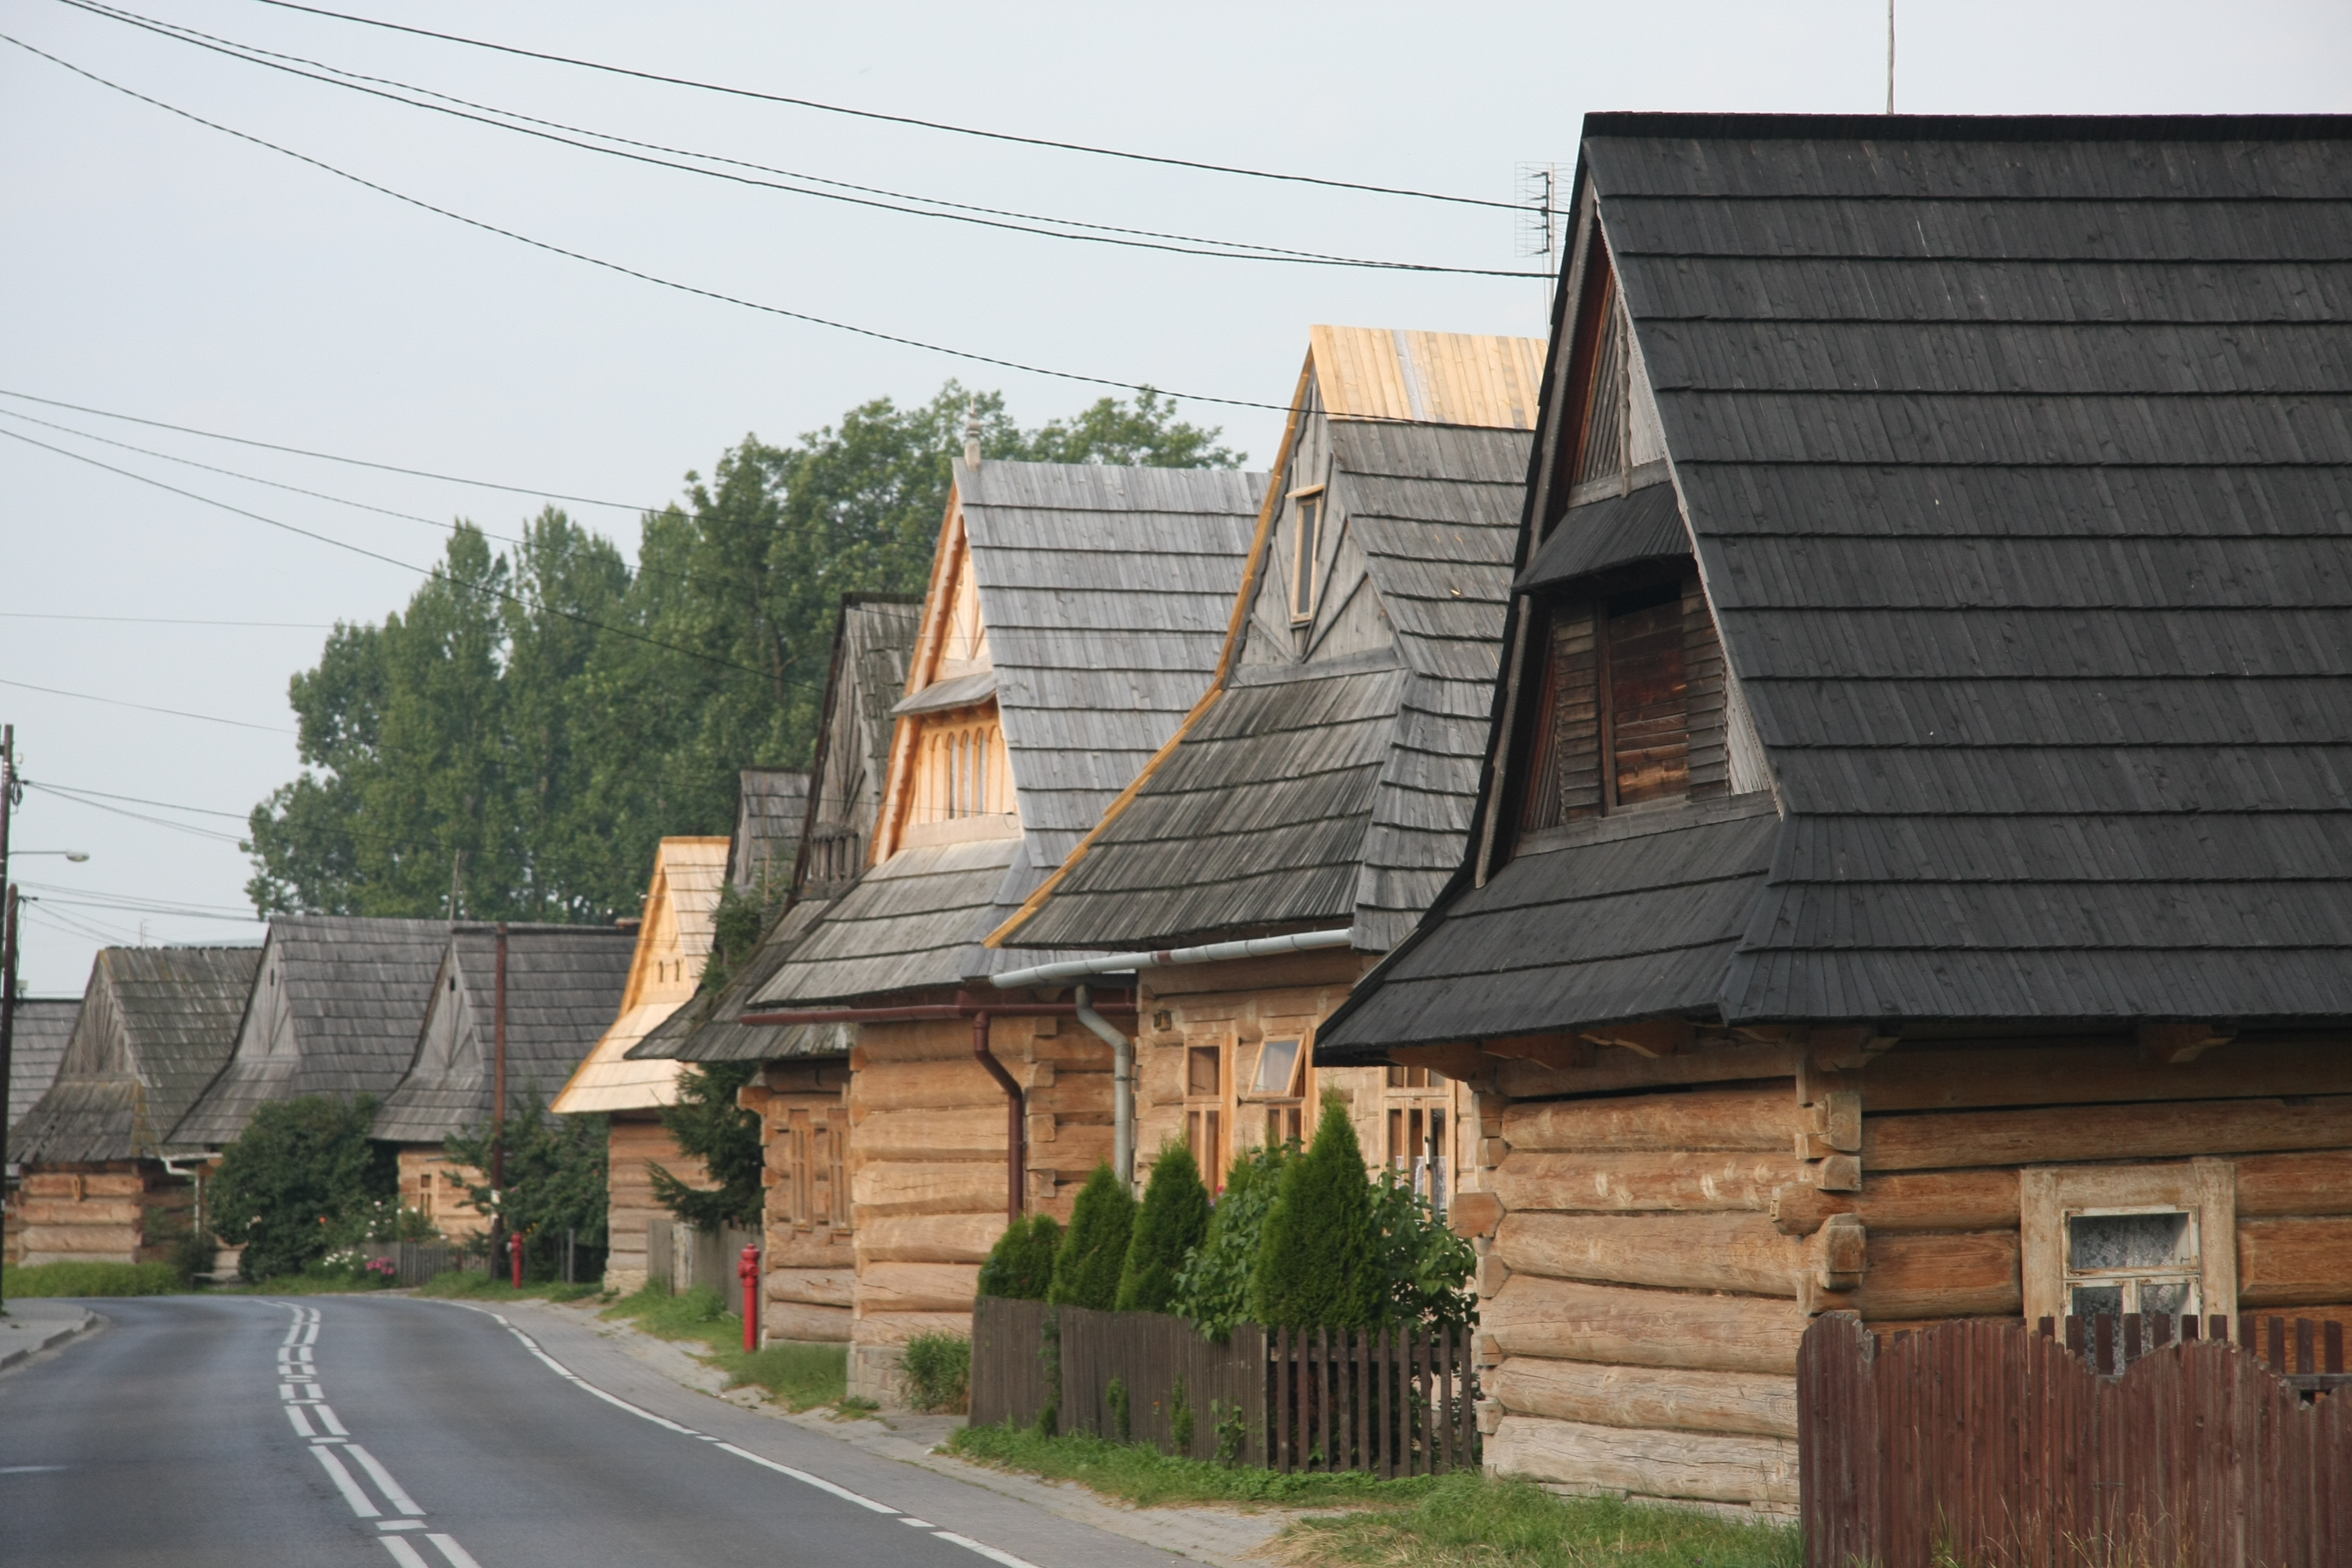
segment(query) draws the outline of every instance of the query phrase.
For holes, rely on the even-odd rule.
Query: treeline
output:
[[[731,831],[738,768],[804,765],[813,745],[836,605],[844,592],[919,592],[926,580],[968,414],[977,412],[990,458],[1179,467],[1235,467],[1241,458],[1150,392],[1024,430],[1003,412],[1001,396],[949,383],[929,404],[906,408],[877,399],[786,447],[747,437],[668,509],[644,517],[635,571],[614,543],[551,507],[525,525],[520,544],[502,552],[471,523],[459,523],[436,576],[380,624],[337,626],[316,665],[290,681],[302,771],[251,813],[249,894],[258,911],[584,921],[635,912],[660,837]]]

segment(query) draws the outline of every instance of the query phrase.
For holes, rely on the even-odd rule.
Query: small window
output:
[[[1261,1047],[1257,1070],[1251,1091],[1258,1096],[1285,1097],[1297,1093],[1294,1086],[1300,1055],[1298,1038],[1267,1039]]]
[[[2113,1211],[2091,1210],[2069,1212],[2065,1217],[2067,1310],[2074,1316],[2140,1313],[2176,1315],[2200,1311],[2200,1250],[2196,1215],[2181,1209]]]
[[[1296,529],[1294,555],[1292,617],[1295,623],[1311,620],[1316,609],[1324,495],[1318,489],[1296,497]]]
[[[1614,810],[1687,797],[1693,786],[1692,653],[1706,610],[1693,574],[1679,582],[1556,605],[1549,611],[1532,678],[1532,732],[1521,814],[1523,830],[1535,831]],[[1713,669],[1712,626],[1705,623],[1701,668]]]
[[[1188,1047],[1186,1070],[1186,1142],[1213,1194],[1221,1190],[1225,1168],[1223,1046]]]

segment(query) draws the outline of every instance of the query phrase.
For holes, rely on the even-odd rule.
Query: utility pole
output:
[[[9,879],[9,849],[13,808],[22,790],[14,769],[13,724],[0,726],[0,903],[5,903],[5,913],[0,913],[0,1215],[5,1215],[7,1121],[6,1110],[12,1079],[13,1037],[18,960],[18,893]],[[0,1310],[5,1310],[5,1294],[0,1292]],[[0,1230],[5,1230],[5,1218],[0,1218]]]
[[[502,1211],[504,1204],[504,1146],[507,1117],[509,930],[506,921],[496,925],[495,950],[494,1047],[491,1167],[489,1184]],[[520,1247],[520,1237],[509,1234],[509,1246]],[[504,1229],[502,1218],[496,1223]]]

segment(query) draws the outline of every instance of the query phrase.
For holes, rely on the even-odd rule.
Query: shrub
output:
[[[921,1411],[961,1414],[968,1408],[971,1343],[965,1336],[939,1332],[926,1332],[915,1335],[906,1344],[901,1363],[911,1405]]]
[[[5,1281],[0,1281],[0,1292],[10,1298],[104,1297],[133,1297],[176,1293],[184,1288],[179,1273],[171,1263],[154,1262],[135,1264],[64,1261],[26,1267],[8,1266],[5,1270]]]
[[[1053,1303],[1104,1310],[1113,1309],[1133,1225],[1136,1202],[1105,1161],[1097,1164],[1075,1203],[1072,1223],[1057,1254],[1047,1300]]]
[[[1373,1225],[1383,1321],[1399,1323],[1427,1323],[1466,1331],[1475,1320],[1475,1294],[1467,1285],[1476,1267],[1476,1253],[1468,1241],[1454,1233],[1427,1200],[1418,1195],[1393,1172],[1384,1172],[1373,1189]]]
[[[520,1233],[538,1242],[534,1268],[560,1269],[560,1240],[566,1230],[573,1231],[583,1247],[601,1248],[606,1242],[609,1149],[607,1118],[593,1114],[557,1117],[546,1114],[536,1093],[526,1093],[511,1102],[504,1130],[506,1186],[494,1197],[487,1182],[493,1145],[493,1125],[487,1121],[471,1132],[447,1138],[444,1151],[452,1163],[485,1177],[481,1184],[467,1184],[468,1201],[478,1212],[496,1217],[509,1234]],[[477,1233],[473,1245],[487,1252],[488,1234]]]
[[[995,1244],[978,1278],[977,1295],[1018,1300],[1045,1300],[1051,1286],[1055,1258],[1063,1237],[1060,1226],[1049,1214],[1024,1215],[1013,1222]]]
[[[1371,1186],[1345,1104],[1337,1095],[1328,1098],[1312,1147],[1283,1171],[1277,1199],[1265,1219],[1250,1290],[1253,1316],[1266,1326],[1346,1328],[1370,1325],[1381,1318],[1384,1282],[1377,1267]]]
[[[1249,1293],[1265,1217],[1278,1194],[1281,1172],[1297,1155],[1296,1145],[1277,1145],[1245,1151],[1236,1156],[1228,1172],[1225,1188],[1213,1211],[1206,1237],[1179,1271],[1170,1309],[1214,1342],[1227,1342],[1234,1327],[1249,1317]]]
[[[1137,1215],[1118,1283],[1115,1304],[1118,1310],[1169,1311],[1175,1299],[1177,1277],[1189,1254],[1203,1241],[1212,1217],[1209,1196],[1189,1147],[1171,1142],[1155,1160],[1144,1199]]]
[[[241,1135],[228,1145],[211,1187],[210,1205],[215,1229],[225,1240],[245,1243],[239,1274],[249,1282],[299,1273],[334,1247],[352,1217],[397,1193],[396,1154],[390,1145],[373,1143],[367,1135],[375,1107],[372,1097],[311,1096],[261,1104]]]

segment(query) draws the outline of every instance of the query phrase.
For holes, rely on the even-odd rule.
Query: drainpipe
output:
[[[975,1058],[1005,1091],[1007,1105],[1008,1150],[1007,1172],[1008,1190],[1007,1205],[1008,1224],[1016,1223],[1024,1211],[1025,1179],[1025,1102],[1022,1087],[1004,1066],[994,1058],[990,1047],[991,1013],[983,1008],[972,1014],[972,1048]]]
[[[1076,1019],[1112,1047],[1114,1054],[1114,1168],[1122,1183],[1131,1191],[1135,1178],[1135,1110],[1134,1089],[1135,1041],[1110,1023],[1090,1006],[1089,988],[1081,984],[1075,991]]]

